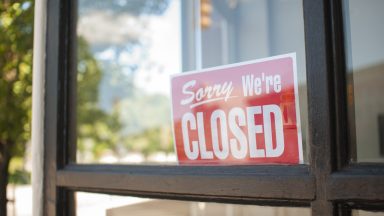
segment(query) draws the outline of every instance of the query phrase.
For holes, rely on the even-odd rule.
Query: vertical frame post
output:
[[[68,143],[69,136],[68,130],[70,127],[68,126],[70,115],[76,115],[76,112],[69,112],[69,105],[68,100],[74,89],[70,87],[69,68],[73,63],[70,50],[75,50],[68,44],[71,44],[70,29],[71,24],[75,18],[71,17],[70,10],[75,1],[47,0],[46,57],[45,63],[46,71],[45,76],[44,93],[45,103],[44,108],[45,112],[44,117],[44,164],[43,185],[44,189],[43,194],[43,215],[59,215],[74,215],[74,197],[72,192],[64,188],[58,188],[56,178],[57,170],[64,168],[73,158]]]
[[[43,203],[44,198],[43,194],[44,186],[43,182],[44,168],[44,101],[45,64],[45,57],[46,52],[45,47],[46,37],[46,20],[47,10],[46,6],[47,4],[46,0],[36,0],[35,2],[34,15],[35,13],[34,22],[33,69],[33,87],[32,96],[33,100],[32,109],[32,126],[33,130],[31,139],[32,143],[32,186],[33,193],[32,204],[32,215],[43,215],[44,210]]]
[[[330,6],[328,0],[303,0],[305,33],[307,73],[309,121],[310,163],[311,171],[316,179],[316,198],[311,204],[312,216],[337,215],[332,202],[327,199],[327,192],[326,183],[328,178],[333,170],[334,148],[334,116],[333,107],[332,66],[331,32],[330,23]]]
[[[59,84],[58,80],[59,70],[59,34],[60,0],[47,0],[47,9],[46,54],[46,59],[45,63],[46,67],[44,91],[45,104],[44,107],[45,111],[44,118],[44,172],[43,177],[44,191],[43,195],[44,205],[44,215],[56,215],[56,210],[60,208],[57,204],[56,176],[57,166],[57,127],[58,105],[57,101],[58,97],[58,88]]]

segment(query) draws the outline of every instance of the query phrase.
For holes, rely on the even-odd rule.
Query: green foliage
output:
[[[111,113],[107,113],[99,108],[98,101],[99,84],[102,78],[102,74],[100,67],[90,51],[89,46],[83,38],[78,37],[78,51],[77,96],[77,140],[78,150],[83,153],[87,151],[91,151],[94,159],[98,159],[105,149],[114,149],[116,145],[120,142],[118,132],[121,127],[118,116],[116,112]]]
[[[31,179],[30,181],[31,174],[27,171],[24,168],[24,157],[18,156],[14,156],[11,160],[8,171],[9,173],[9,183],[16,184],[29,184],[31,183]]]
[[[78,62],[77,87],[77,132],[78,138],[77,143],[79,152],[91,152],[93,160],[97,160],[105,151],[118,152],[118,147],[125,147],[130,151],[138,151],[146,155],[160,150],[167,152],[172,151],[171,128],[163,123],[169,121],[169,109],[168,100],[161,96],[133,95],[137,89],[130,87],[131,98],[127,101],[117,101],[112,110],[107,112],[101,109],[98,103],[100,82],[103,76],[100,65],[94,57],[88,45],[84,39],[79,36],[77,58]],[[6,145],[12,157],[22,157],[25,150],[25,144],[30,138],[32,75],[33,20],[33,0],[9,0],[0,2],[0,114],[0,145]],[[153,0],[151,4],[142,4],[146,1],[136,1],[137,7],[141,8],[139,13],[161,14],[168,4],[168,0]],[[22,179],[28,176],[20,167],[10,170],[10,180],[14,182],[26,182]],[[122,106],[118,103],[125,103],[130,106]],[[128,123],[122,126],[121,119]],[[127,4],[126,8],[135,7]],[[91,6],[96,2],[90,1]],[[97,2],[104,4],[102,0]],[[0,159],[4,156],[0,155]]]
[[[33,36],[33,1],[28,0],[22,1],[7,1],[0,3],[0,96],[0,142],[7,146],[10,151],[11,155],[22,155],[24,151],[25,142],[29,139],[30,135],[31,104],[32,80],[32,58]]]
[[[12,172],[10,172],[9,177],[9,183],[22,185],[29,184],[31,183],[30,176],[31,178],[31,174],[25,170],[23,169],[19,169]]]
[[[171,129],[165,122],[169,122],[169,99],[161,95],[148,95],[144,94],[130,85],[130,97],[116,102],[110,112],[101,109],[99,102],[99,89],[101,80],[104,75],[99,62],[94,58],[89,46],[83,37],[78,37],[78,43],[77,54],[78,58],[77,77],[77,149],[80,155],[87,155],[86,162],[97,161],[105,152],[112,152],[115,156],[119,156],[119,148],[125,147],[129,151],[140,152],[147,156],[151,153],[158,151],[163,151],[168,152],[172,151]],[[120,122],[122,121],[127,123],[124,125]]]
[[[122,132],[126,137],[124,144],[127,149],[131,151],[143,153],[146,156],[159,151],[166,152],[170,152],[173,150],[172,135],[170,120],[170,102],[168,97],[161,94],[151,94],[140,92],[142,91],[133,87],[132,91],[134,92],[130,97],[126,98],[121,102],[121,106],[125,108],[123,113],[122,111],[120,117],[125,124]]]
[[[143,131],[135,135],[127,136],[126,142],[126,146],[132,151],[139,152],[146,156],[159,151],[168,153],[173,151],[173,144],[172,140],[171,127],[163,127],[151,128]]]
[[[169,111],[170,109],[169,98],[160,94],[149,95],[144,93],[132,86],[126,86],[130,91],[129,97],[116,101],[110,113],[100,108],[99,100],[99,92],[100,82],[104,74],[99,64],[90,51],[89,46],[83,38],[79,36],[78,41],[78,59],[77,92],[77,130],[78,136],[77,142],[78,152],[82,155],[87,155],[86,162],[97,161],[105,152],[112,152],[115,156],[119,156],[119,148],[126,148],[127,151],[140,152],[146,156],[157,151],[170,152],[173,150]]]

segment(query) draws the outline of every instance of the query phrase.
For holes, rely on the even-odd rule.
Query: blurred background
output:
[[[169,77],[173,74],[294,52],[297,56],[301,122],[304,152],[304,162],[308,163],[307,131],[308,119],[303,10],[301,0],[202,0],[198,1],[166,0],[77,0],[78,8],[76,26],[77,93],[76,156],[77,163],[90,164],[99,163],[130,164],[177,164],[177,158],[174,152],[171,122],[171,106]],[[8,209],[8,215],[32,215],[32,193],[30,184],[31,166],[31,109],[34,0],[0,0],[0,216]],[[381,94],[383,75],[384,50],[382,40],[384,33],[382,26],[383,14],[381,10],[384,6],[383,1],[343,0],[347,63],[349,100],[355,108],[349,123],[356,125],[351,132],[356,150],[355,155],[351,155],[351,161],[364,162],[382,162],[384,155],[384,106]],[[128,211],[141,215],[254,215],[256,211],[261,215],[310,215],[310,210],[303,208],[285,208],[206,203],[156,200],[77,192],[77,215],[123,215]],[[380,215],[361,211],[354,211],[354,215]],[[150,211],[156,206],[157,212]]]
[[[23,204],[31,213],[31,190],[30,183],[31,161],[30,148],[31,122],[32,64],[33,30],[33,14],[34,10],[33,1],[27,0],[20,1],[2,0],[0,3],[0,215],[4,215],[8,199],[9,215],[15,215],[16,198],[21,205],[16,209],[24,209]]]

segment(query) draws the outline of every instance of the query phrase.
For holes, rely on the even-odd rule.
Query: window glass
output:
[[[384,1],[378,0],[343,0],[344,14],[345,40],[347,67],[347,87],[349,110],[349,120],[352,148],[352,159],[361,162],[382,162],[384,158],[384,102],[382,94],[384,87],[384,25],[382,21],[384,17],[382,10],[384,7]]]
[[[282,207],[254,206],[248,205],[226,204],[199,202],[194,202],[140,198],[119,196],[100,194],[77,192],[76,195],[77,216],[86,216],[90,215],[95,216],[123,216],[127,215],[138,216],[193,216],[216,215],[257,216],[255,215],[272,216],[294,216],[298,215],[305,216],[310,215],[310,209],[306,208]]]
[[[361,210],[353,210],[352,212],[352,216],[384,216],[384,212],[372,212]]]
[[[297,56],[297,65],[299,88],[299,97],[304,154],[304,161],[307,162],[307,109],[304,30],[302,0],[257,0],[253,1],[243,0],[228,1],[216,0],[205,1],[157,0],[114,0],[110,1],[96,0],[79,0],[77,28],[77,62],[77,162],[82,163],[152,163],[172,164],[176,162],[172,138],[169,81],[172,74],[266,57],[294,52]],[[201,11],[206,3],[211,10],[206,13]]]
[[[148,161],[175,162],[173,150],[170,119],[169,78],[171,74],[181,72],[181,58],[180,1],[176,0],[115,0],[111,1],[97,0],[79,0],[77,30],[78,39],[77,48],[78,52],[77,99],[77,162],[82,163],[96,162],[105,163],[140,163]]]

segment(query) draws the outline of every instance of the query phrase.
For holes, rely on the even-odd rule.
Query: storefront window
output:
[[[219,0],[205,1],[157,0],[133,1],[125,1],[79,0],[77,28],[78,73],[77,80],[77,162],[82,163],[154,163],[171,164],[176,162],[172,137],[170,89],[170,75],[209,67],[218,66],[282,54],[296,52],[299,90],[299,97],[304,154],[304,162],[307,163],[307,107],[304,30],[302,0],[264,0],[248,1],[244,0],[226,1]]]
[[[382,21],[384,17],[382,10],[384,6],[384,2],[379,0],[344,0],[344,13],[345,39],[347,66],[347,77],[348,81],[347,90],[349,107],[350,125],[350,130],[352,145],[352,149],[356,148],[356,153],[352,152],[352,159],[361,162],[383,162],[384,154],[384,102],[382,94],[384,87],[384,27]]]
[[[72,1],[58,0],[38,3],[42,12],[38,17],[37,52],[35,66],[42,69],[34,73],[34,80],[41,84],[34,98],[35,105],[33,149],[35,153],[34,198],[36,211],[48,215],[138,215],[362,215],[381,215],[382,194],[383,164],[349,163],[344,156],[351,150],[343,144],[352,142],[352,162],[381,161],[382,116],[380,91],[382,54],[380,19],[380,10],[384,5],[378,1],[347,0],[339,1],[261,0],[80,0]],[[230,64],[245,66],[244,62],[274,55],[289,57],[286,62],[297,62],[298,84],[294,90],[299,96],[304,155],[304,164],[293,166],[272,163],[261,166],[228,166],[228,162],[220,166],[163,166],[176,163],[171,130],[169,85],[170,75],[177,74],[172,77],[173,86],[185,84],[173,78],[198,75],[187,72],[219,66],[211,80],[215,81],[241,74],[238,70],[227,70]],[[260,126],[267,124],[284,125],[288,128],[300,128],[289,117],[281,124],[279,112],[273,110],[261,118],[254,115],[262,105],[247,103],[251,109],[245,121],[253,123],[251,129],[261,134]],[[225,118],[219,119],[209,119],[216,150],[220,153],[218,139],[225,140]],[[273,126],[268,126],[263,139],[268,141],[263,150],[273,149],[273,137],[281,139],[281,135],[270,136]],[[274,96],[282,101],[281,110],[287,106],[285,94]],[[284,75],[297,70],[293,65],[292,70],[275,69]],[[187,101],[207,102],[196,98],[186,101],[189,107],[196,105]],[[204,132],[205,120],[200,117],[199,126]],[[347,61],[347,74],[343,74],[344,56]],[[221,125],[220,137],[216,136],[217,122]],[[278,77],[273,83],[277,90],[281,84]],[[247,97],[250,87],[240,89]],[[191,127],[195,137],[200,130]],[[253,68],[241,71],[247,75]],[[97,192],[102,194],[83,193],[79,191]],[[77,165],[73,150],[77,150]],[[347,92],[348,101],[335,99],[343,99]],[[216,95],[217,101],[226,99]],[[346,105],[349,117],[346,123]]]

